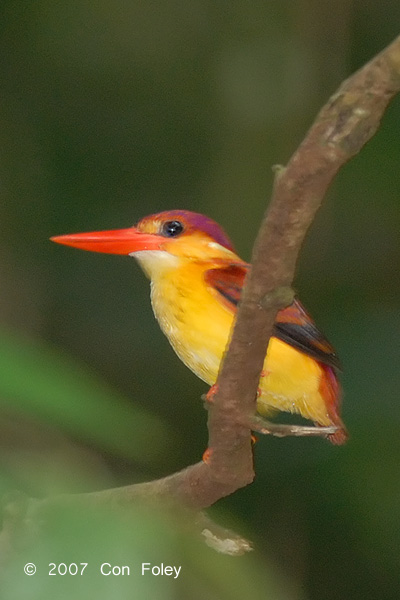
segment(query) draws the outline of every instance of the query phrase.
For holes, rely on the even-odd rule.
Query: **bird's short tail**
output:
[[[340,445],[344,444],[347,440],[349,436],[347,430],[344,425],[342,421],[340,421],[340,425],[338,424],[337,424],[339,428],[335,433],[329,435],[328,438],[331,443],[335,445]]]
[[[349,437],[345,425],[340,417],[341,399],[341,390],[335,370],[329,366],[321,364],[323,371],[323,375],[320,382],[319,390],[325,401],[326,407],[332,424],[338,427],[336,432],[328,436],[329,440],[336,445],[341,445],[345,443]]]

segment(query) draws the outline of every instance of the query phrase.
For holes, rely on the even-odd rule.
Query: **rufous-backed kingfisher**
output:
[[[185,210],[172,210],[145,217],[133,228],[57,236],[50,239],[56,242],[86,250],[134,256],[151,281],[151,302],[157,320],[178,356],[196,375],[210,385],[215,383],[221,362],[230,334],[245,278],[250,266],[237,256],[229,239],[221,227],[208,217]],[[273,335],[270,340],[260,382],[257,411],[263,417],[278,411],[296,413],[322,427],[337,427],[328,437],[333,444],[343,444],[348,435],[340,416],[340,388],[337,377],[339,362],[333,348],[316,327],[313,321],[296,298],[290,306],[279,311],[275,322]]]

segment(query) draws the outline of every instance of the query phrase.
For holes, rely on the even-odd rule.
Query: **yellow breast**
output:
[[[200,378],[211,386],[216,380],[221,360],[231,333],[234,317],[231,311],[223,305],[206,285],[204,279],[204,264],[193,263],[173,269],[163,269],[158,273],[152,272],[151,297],[154,313],[161,327],[180,359]],[[264,374],[260,381],[260,396],[258,400],[258,411],[265,415],[274,410],[278,410],[298,413],[305,417],[327,426],[330,422],[324,401],[319,391],[322,370],[318,362],[277,338],[271,337],[264,366]]]
[[[233,321],[233,316],[212,295],[205,285],[203,277],[204,268],[199,265],[191,265],[189,269],[177,269],[171,277],[169,273],[160,278],[153,279],[151,285],[151,298],[153,310],[162,330],[168,338],[175,351],[183,362],[199,377],[210,385],[216,380],[221,359],[228,340]]]

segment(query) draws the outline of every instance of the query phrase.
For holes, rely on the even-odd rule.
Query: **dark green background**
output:
[[[395,0],[246,2],[168,1],[3,1],[0,10],[0,222],[2,249],[0,256],[0,401],[0,492],[16,489],[39,496],[62,491],[87,491],[166,475],[199,459],[207,443],[206,416],[199,397],[207,390],[176,358],[152,317],[147,282],[131,258],[84,253],[50,244],[48,236],[70,232],[127,227],[149,213],[178,207],[206,213],[224,226],[242,256],[247,259],[271,190],[274,164],[285,164],[323,104],[339,83],[398,35],[400,6]],[[182,565],[182,577],[175,582],[132,578],[127,582],[84,579],[87,587],[69,588],[76,580],[58,579],[57,597],[218,599],[247,597],[295,600],[394,600],[399,594],[400,514],[399,291],[400,102],[398,98],[389,109],[375,138],[338,176],[303,248],[295,289],[336,348],[343,364],[344,418],[352,437],[345,447],[335,448],[322,440],[264,438],[255,446],[256,483],[219,503],[210,514],[254,540],[256,551],[244,558],[223,558],[177,531],[161,517],[136,515],[136,537],[124,539],[125,526],[113,515],[93,515],[90,527],[83,515],[58,515],[63,527],[35,550],[43,563],[60,559],[72,533],[87,555],[69,560],[87,560],[97,547],[121,553],[120,564],[140,564],[151,552],[159,562]],[[24,577],[18,556],[8,569],[9,598],[54,598],[49,577]]]

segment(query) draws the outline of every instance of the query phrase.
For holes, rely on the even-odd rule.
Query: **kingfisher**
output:
[[[251,266],[237,255],[225,231],[213,220],[201,214],[185,210],[170,210],[144,217],[135,226],[124,229],[71,234],[52,237],[51,241],[85,250],[133,256],[150,280],[152,307],[157,321],[178,356],[188,368],[209,385],[214,386],[234,322],[245,279]],[[291,305],[278,311],[260,379],[257,401],[257,412],[261,419],[280,411],[297,414],[311,421],[319,428],[334,427],[328,438],[334,444],[343,444],[349,436],[340,415],[341,403],[341,389],[338,379],[339,361],[334,349],[317,327],[298,299],[294,298]]]

